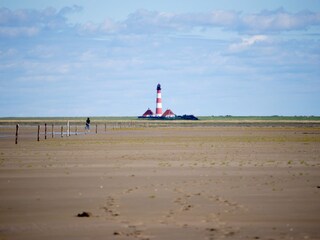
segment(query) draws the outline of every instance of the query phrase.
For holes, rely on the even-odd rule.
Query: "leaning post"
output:
[[[37,139],[37,141],[40,141],[40,125],[38,125]]]
[[[45,122],[45,139],[47,139],[47,124]]]
[[[18,138],[19,128],[19,124],[16,124],[16,133],[15,144],[19,143],[18,142]]]

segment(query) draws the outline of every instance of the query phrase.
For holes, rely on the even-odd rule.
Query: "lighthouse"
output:
[[[159,83],[157,86],[157,91],[156,106],[156,112],[155,116],[157,117],[161,117],[162,115],[162,106],[161,91],[161,86]]]
[[[167,109],[163,114],[162,111],[162,103],[161,90],[161,86],[159,83],[157,86],[156,111],[155,114],[148,108],[148,109],[142,116],[138,116],[138,118],[147,119],[167,120],[169,119],[172,120],[198,120],[198,118],[192,115],[187,115],[179,116],[175,114],[169,109]]]

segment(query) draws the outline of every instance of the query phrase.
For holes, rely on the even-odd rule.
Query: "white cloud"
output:
[[[240,43],[236,43],[232,44],[229,46],[229,50],[232,52],[236,52],[244,50],[255,44],[259,42],[267,41],[268,39],[268,37],[264,35],[255,35],[248,38],[243,38],[241,42]]]
[[[100,28],[103,32],[107,32],[107,33],[111,32],[115,32],[115,31],[119,30],[120,26],[111,19],[110,18],[106,18],[102,24],[101,24]]]
[[[283,8],[272,11],[263,11],[259,13],[251,14],[232,11],[224,11],[218,10],[205,12],[179,13],[151,11],[145,9],[141,9],[129,14],[127,18],[122,21],[114,21],[107,16],[103,22],[99,23],[95,23],[89,22],[75,26],[68,23],[68,15],[80,11],[82,7],[76,6],[62,8],[59,10],[52,8],[47,8],[41,11],[26,9],[12,11],[6,8],[0,8],[0,32],[1,36],[15,37],[24,36],[34,36],[45,30],[56,31],[64,29],[70,31],[78,31],[81,35],[90,34],[144,34],[155,33],[182,32],[186,33],[196,29],[200,29],[204,30],[209,29],[218,28],[243,34],[250,34],[254,35],[265,34],[268,32],[277,32],[299,30],[304,30],[314,26],[320,26],[320,12],[305,11],[294,13],[287,12]]]
[[[47,8],[43,10],[28,9],[24,9],[12,10],[5,8],[0,8],[0,36],[7,37],[14,37],[27,36],[31,37],[36,35],[40,32],[44,30],[59,30],[70,27],[68,23],[67,16],[69,14],[80,11],[81,7],[75,5],[71,7],[65,7],[58,11],[53,8]]]
[[[99,29],[99,26],[98,25],[91,22],[87,22],[83,24],[79,27],[81,28],[79,29],[82,34],[85,33],[89,33],[89,34],[93,33],[97,33]]]
[[[279,9],[274,11],[263,11],[257,14],[251,14],[245,15],[241,17],[241,30],[250,32],[259,32],[266,31],[271,32],[284,31],[299,30],[306,29],[312,26],[320,26],[320,13],[310,12],[312,11],[306,11],[295,13],[291,13],[287,12],[283,9]]]
[[[174,32],[190,32],[195,29],[210,30],[210,29],[219,28],[228,31],[244,34],[250,34],[255,35],[269,33],[277,33],[287,31],[305,30],[314,26],[320,26],[320,13],[318,13],[307,11],[295,13],[290,13],[281,9],[273,11],[265,11],[255,14],[248,14],[232,11],[217,11],[198,13],[184,13],[180,14],[142,10],[137,11],[129,15],[127,19],[121,22],[115,23],[118,25],[117,30],[120,33],[136,33],[140,34],[149,33]]]
[[[306,11],[295,13],[289,13],[283,9],[279,9],[272,11],[265,11],[255,14],[249,14],[232,11],[222,11],[218,10],[209,12],[195,13],[180,13],[182,14],[152,11],[141,9],[129,15],[128,17],[123,23],[127,32],[143,33],[163,31],[188,31],[194,28],[201,28],[205,29],[216,28],[222,28],[226,30],[242,33],[258,34],[265,32],[276,32],[306,29],[315,26],[320,26],[320,13],[308,11]]]
[[[233,11],[215,11],[209,14],[210,23],[215,24],[223,26],[229,26],[234,24],[238,21],[239,13],[237,13]]]
[[[17,37],[24,36],[31,37],[37,35],[39,32],[39,28],[35,27],[4,27],[0,26],[0,36],[13,37]]]

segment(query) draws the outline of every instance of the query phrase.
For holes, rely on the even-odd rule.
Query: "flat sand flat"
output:
[[[199,127],[143,128],[109,130],[105,133],[49,138],[38,142],[33,138],[22,138],[16,146],[12,138],[0,137],[0,239],[154,239],[320,239],[320,129],[316,127],[269,127],[231,126]],[[85,212],[89,215],[85,217],[78,217]]]

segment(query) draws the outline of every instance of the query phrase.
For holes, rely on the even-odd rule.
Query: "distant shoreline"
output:
[[[276,115],[272,116],[236,116],[227,115],[223,116],[196,116],[199,120],[206,121],[320,121],[320,116],[280,116]],[[0,121],[30,121],[37,120],[41,121],[46,120],[50,121],[59,120],[67,120],[74,121],[86,119],[88,116],[60,116],[62,117],[0,117]],[[97,121],[112,121],[116,120],[121,121],[130,121],[134,120],[141,121],[148,119],[140,119],[136,116],[89,116],[91,119]]]
[[[192,126],[201,126],[205,127],[218,126],[229,126],[258,127],[284,127],[289,126],[302,127],[320,127],[320,116],[210,116],[200,116],[198,121],[188,120],[159,120],[139,119],[136,117],[92,117],[90,116],[92,124],[96,125],[105,125],[120,124],[129,125],[126,127],[142,127],[146,125],[149,127]],[[69,121],[71,125],[82,125],[85,123],[86,117],[8,117],[6,118],[0,118],[0,125],[13,125],[17,124],[26,125],[41,125],[47,123],[47,124],[64,125]]]

